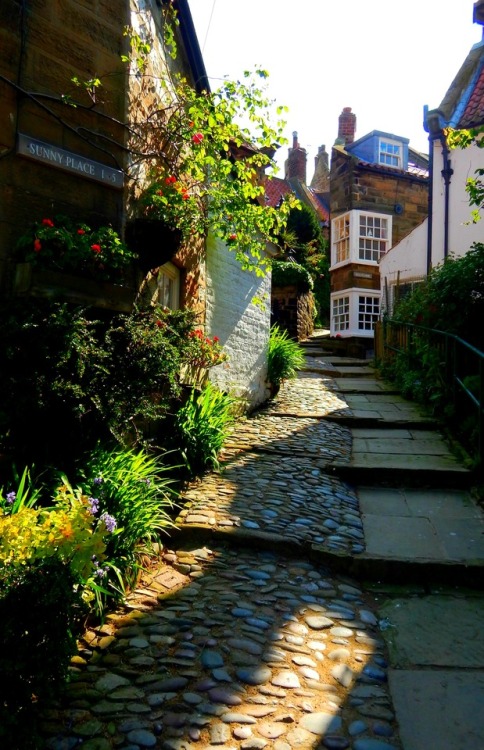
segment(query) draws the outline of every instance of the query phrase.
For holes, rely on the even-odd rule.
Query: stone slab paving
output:
[[[419,405],[407,401],[397,394],[387,394],[382,392],[368,393],[353,393],[348,392],[338,394],[344,399],[348,407],[349,415],[356,419],[362,419],[372,422],[403,424],[408,423],[426,425],[432,425],[436,422],[432,417],[426,414]]]
[[[353,378],[334,378],[337,388],[343,393],[398,393],[395,387],[385,381],[377,379],[363,378],[351,377]]]
[[[353,366],[347,362],[340,361],[337,365],[332,361],[315,356],[311,356],[310,352],[306,352],[305,364],[303,367],[303,371],[319,373],[337,378],[354,377],[363,378],[374,377],[375,373],[374,369],[370,367],[365,362],[365,365],[359,364]]]
[[[227,440],[221,456],[222,461],[228,454],[243,450],[257,450],[301,457],[307,459],[317,459],[318,464],[330,464],[336,460],[346,462],[350,460],[352,445],[352,436],[349,428],[331,422],[305,417],[283,417],[260,412],[251,418],[240,420]]]
[[[376,487],[358,487],[358,492],[365,536],[367,554],[376,557],[437,561],[443,563],[458,562],[484,565],[484,513],[466,490],[400,489]]]
[[[261,539],[266,545],[272,541],[288,545],[292,544],[308,550],[313,543],[328,552],[343,554],[359,554],[364,550],[363,533],[358,500],[353,489],[338,478],[324,474],[325,460],[321,469],[316,459],[310,461],[287,455],[278,454],[276,461],[273,455],[247,452],[236,453],[223,464],[221,473],[211,473],[190,484],[183,494],[183,508],[176,521],[178,528],[186,533],[191,530],[205,530],[210,534],[223,532],[249,539]]]
[[[423,596],[398,596],[385,599],[379,608],[380,623],[390,650],[390,685],[400,726],[400,732],[405,750],[427,750],[432,747],[441,750],[454,750],[458,748],[484,748],[484,640],[482,636],[482,624],[484,617],[484,595],[474,593],[453,591]]]
[[[388,686],[386,647],[380,634],[373,600],[352,580],[335,576],[303,559],[288,559],[268,552],[219,547],[181,550],[165,554],[168,578],[160,566],[146,574],[124,609],[110,615],[104,625],[87,630],[72,661],[71,680],[61,701],[44,712],[42,726],[46,750],[111,750],[138,750],[154,747],[164,750],[194,750],[213,747],[222,750],[316,750],[400,750],[401,745]],[[175,574],[179,583],[168,583]]]

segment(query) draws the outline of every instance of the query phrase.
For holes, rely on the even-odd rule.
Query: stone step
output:
[[[399,390],[394,385],[390,384],[385,381],[376,379],[368,379],[359,377],[343,378],[335,377],[335,385],[338,391],[342,393],[347,393],[370,394],[376,393],[395,394],[399,394]]]

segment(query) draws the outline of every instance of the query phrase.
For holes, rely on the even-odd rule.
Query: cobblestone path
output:
[[[277,399],[251,418],[239,422],[222,455],[222,469],[190,484],[183,496],[177,527],[159,563],[145,573],[123,609],[109,616],[103,627],[86,631],[71,666],[71,680],[60,703],[44,714],[42,729],[47,750],[91,750],[159,748],[166,750],[193,750],[211,748],[222,750],[340,750],[398,750],[401,746],[388,688],[385,646],[379,632],[375,603],[356,581],[335,574],[309,557],[312,544],[330,554],[359,555],[365,548],[358,498],[353,488],[331,473],[332,464],[349,462],[352,444],[351,430],[333,420],[352,413],[334,381],[319,372],[314,360],[307,371],[283,387]],[[206,539],[200,544],[182,542],[197,533]]]

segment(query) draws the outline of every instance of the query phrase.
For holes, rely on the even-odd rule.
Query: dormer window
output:
[[[402,167],[402,144],[396,141],[392,141],[384,139],[380,139],[379,144],[379,163],[386,166],[401,169]]]

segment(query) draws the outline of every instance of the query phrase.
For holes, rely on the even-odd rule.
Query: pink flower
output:
[[[204,136],[202,133],[198,132],[192,136],[192,142],[197,145],[201,143],[203,141],[204,137]]]
[[[34,251],[39,253],[42,247],[41,241],[37,238],[34,241]]]
[[[94,253],[98,254],[101,253],[101,246],[98,244],[93,244],[92,246],[91,244],[91,249]]]

